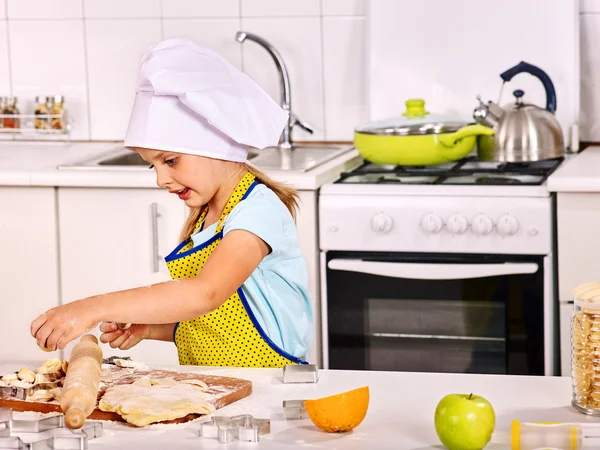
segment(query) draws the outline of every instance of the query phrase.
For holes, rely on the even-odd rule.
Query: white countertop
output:
[[[84,170],[59,170],[56,166],[76,162],[97,156],[115,149],[123,144],[115,142],[73,142],[68,144],[60,142],[22,142],[13,141],[0,143],[0,186],[56,186],[91,187],[157,188],[154,171],[137,169],[129,170]],[[267,175],[274,179],[288,183],[299,190],[314,190],[338,177],[340,172],[353,168],[362,161],[356,150],[352,150],[307,172],[281,171],[265,171]]]
[[[600,192],[600,146],[590,146],[578,154],[569,156],[547,180],[547,187],[550,192]]]
[[[299,447],[348,450],[357,449],[443,449],[434,431],[433,416],[438,401],[448,393],[474,393],[487,398],[495,409],[497,421],[495,434],[486,449],[511,448],[500,443],[506,441],[512,419],[524,421],[599,421],[575,412],[570,405],[571,397],[571,379],[566,377],[540,377],[483,375],[321,370],[319,382],[315,384],[281,384],[281,369],[236,369],[205,367],[179,367],[178,369],[249,379],[253,382],[253,395],[217,411],[217,415],[231,416],[248,413],[259,418],[271,418],[271,433],[261,437],[259,444],[236,443],[227,445],[198,437],[199,420],[187,424],[150,426],[154,429],[136,429],[112,422],[104,422],[105,435],[89,442],[89,448],[123,448],[143,450],[173,448],[191,449],[202,448],[241,448],[282,449],[292,445]],[[343,434],[328,434],[315,427],[309,419],[285,421],[282,412],[282,401],[317,398],[364,386],[369,386],[371,396],[368,413],[363,422],[351,432]],[[15,362],[11,363],[0,363],[0,373],[26,367],[36,367],[37,362],[27,364]],[[15,418],[30,418],[32,413],[15,413]]]

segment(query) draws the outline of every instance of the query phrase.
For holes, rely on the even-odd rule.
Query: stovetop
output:
[[[352,171],[342,173],[336,184],[396,184],[419,185],[467,185],[510,186],[514,185],[525,186],[535,186],[543,184],[548,177],[562,162],[563,158],[552,159],[526,163],[506,163],[481,161],[475,157],[468,157],[460,161],[430,166],[404,166],[382,165],[366,162]]]

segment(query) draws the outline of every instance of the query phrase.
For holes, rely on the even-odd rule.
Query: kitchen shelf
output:
[[[63,136],[65,140],[69,140],[70,135],[74,122],[71,116],[66,112],[59,114],[0,114],[0,125],[3,123],[4,119],[11,119],[20,121],[20,128],[6,128],[0,126],[0,135],[5,134],[17,136],[30,136],[32,135],[41,137],[58,136]],[[47,120],[49,123],[53,119],[60,119],[64,124],[64,128],[60,129],[52,128],[35,128],[35,119]]]

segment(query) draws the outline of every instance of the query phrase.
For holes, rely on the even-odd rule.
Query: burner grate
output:
[[[343,172],[336,183],[403,184],[418,184],[431,185],[435,184],[458,185],[542,185],[547,178],[560,164],[564,158],[560,158],[527,163],[506,163],[481,161],[474,157],[469,157],[459,161],[431,166],[404,166],[382,165],[367,162],[350,172]]]

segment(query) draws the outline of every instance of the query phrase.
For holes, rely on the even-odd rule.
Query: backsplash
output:
[[[277,69],[265,50],[252,42],[240,44],[234,40],[237,30],[253,32],[271,42],[285,60],[291,79],[292,109],[299,118],[314,128],[313,136],[296,127],[293,137],[298,140],[352,140],[353,127],[368,120],[365,89],[364,51],[366,0],[0,0],[0,95],[17,95],[22,112],[32,113],[35,95],[63,94],[75,121],[72,138],[79,140],[119,140],[123,138],[134,94],[135,74],[139,57],[144,49],[164,38],[186,37],[218,51],[253,78],[278,102],[280,94]],[[600,56],[596,50],[600,44],[600,0],[581,0],[581,140],[600,141]]]
[[[35,95],[63,94],[75,121],[72,138],[82,140],[117,140],[123,138],[134,93],[135,73],[142,50],[164,38],[186,37],[220,52],[254,79],[278,102],[280,94],[276,66],[265,50],[252,42],[240,44],[235,41],[235,34],[239,29],[255,33],[269,41],[281,52],[290,73],[292,109],[299,118],[314,128],[313,136],[295,128],[293,136],[299,140],[351,140],[353,126],[366,118],[362,64],[365,15],[364,0],[55,0],[0,0],[0,95],[17,95],[22,113],[32,113]]]

